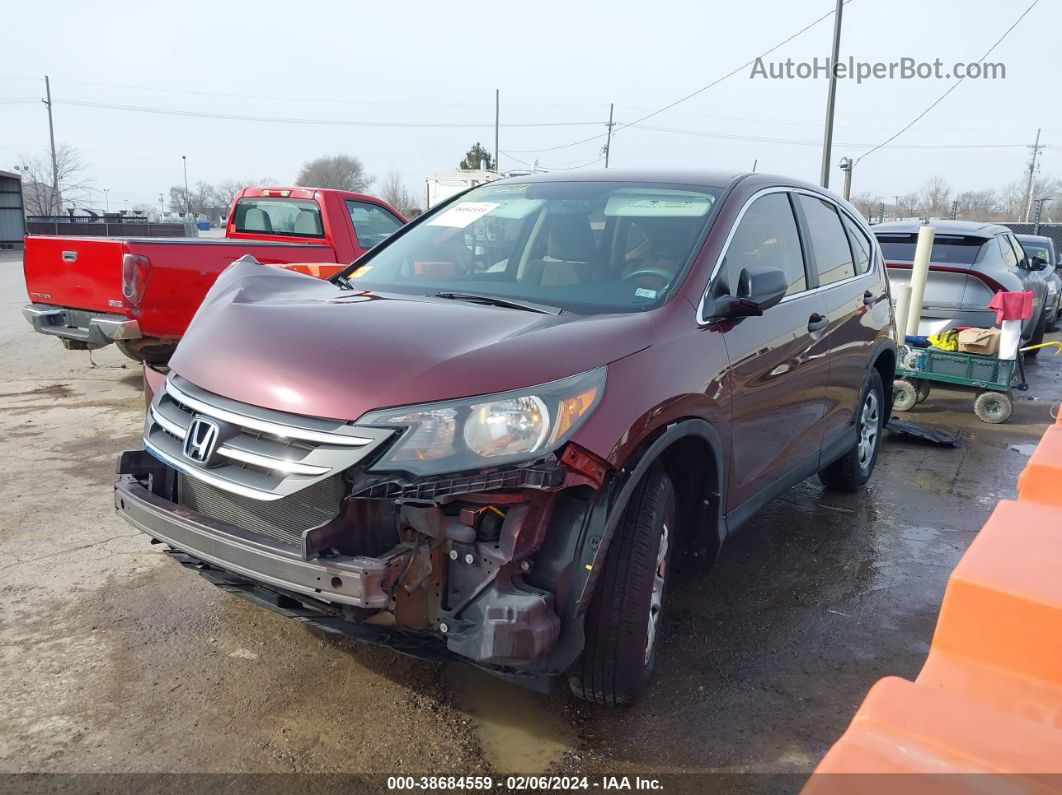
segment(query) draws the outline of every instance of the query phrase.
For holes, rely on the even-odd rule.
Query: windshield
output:
[[[347,280],[354,289],[425,295],[453,294],[501,297],[565,309],[583,314],[636,311],[658,305],[678,285],[707,224],[709,213],[722,190],[714,188],[619,182],[552,182],[544,183],[498,183],[477,188],[431,214],[359,265]]]

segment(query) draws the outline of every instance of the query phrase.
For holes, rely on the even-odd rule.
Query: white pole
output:
[[[917,243],[911,277],[911,291],[909,311],[905,326],[905,335],[917,335],[922,310],[929,265],[935,233],[935,227],[924,225],[919,228]]]
[[[911,291],[911,286],[909,285],[898,285],[894,288],[896,300],[894,314],[898,331],[903,335],[905,332],[910,303]],[[903,340],[898,341],[902,344]]]

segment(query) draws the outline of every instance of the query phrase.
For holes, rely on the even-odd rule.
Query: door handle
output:
[[[814,332],[819,331],[826,327],[828,321],[827,317],[818,313],[813,313],[810,317],[807,326],[808,332]]]
[[[870,290],[866,290],[863,295],[863,305],[870,306],[874,304],[876,300],[875,296],[871,292]]]

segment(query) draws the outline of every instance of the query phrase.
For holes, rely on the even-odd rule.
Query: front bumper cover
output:
[[[40,304],[27,304],[22,307],[23,316],[37,332],[85,343],[89,345],[102,347],[116,340],[135,340],[143,337],[137,320],[128,318],[122,315],[102,313]]]
[[[390,605],[389,582],[403,569],[409,555],[397,555],[391,558],[341,557],[305,561],[298,550],[190,511],[153,494],[131,475],[121,475],[115,483],[114,496],[116,511],[128,522],[146,534],[204,562],[264,584],[325,601],[363,608],[382,609]]]

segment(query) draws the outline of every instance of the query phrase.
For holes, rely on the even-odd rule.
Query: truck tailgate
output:
[[[113,313],[123,313],[121,267],[125,244],[123,239],[27,236],[25,240],[24,271],[30,301],[58,306]]]

